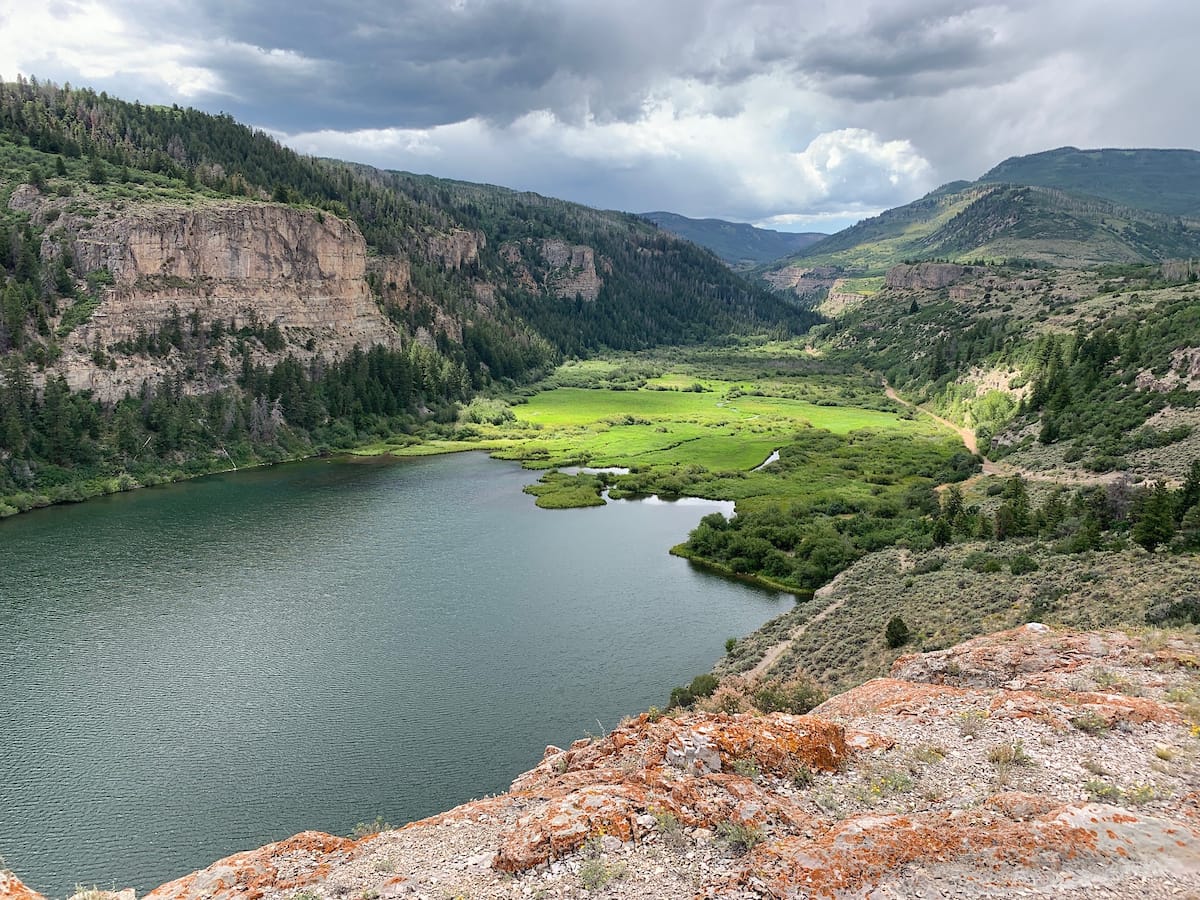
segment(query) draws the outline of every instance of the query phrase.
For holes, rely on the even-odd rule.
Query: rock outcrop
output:
[[[1200,643],[1194,635],[1133,637],[1119,632],[1071,633],[1032,624],[934,653],[901,657],[891,673],[829,700],[807,715],[692,713],[663,717],[642,714],[603,737],[547,749],[541,764],[518,778],[505,795],[479,800],[403,828],[353,840],[311,832],[228,858],[151,892],[152,900],[287,900],[301,893],[318,897],[581,897],[603,887],[602,896],[638,898],[1028,897],[1183,897],[1200,895],[1200,729],[1192,720],[1200,711]],[[0,900],[36,900],[14,879],[0,877]]]
[[[400,312],[402,322],[405,316],[427,323],[415,326],[412,330],[417,339],[430,345],[435,344],[434,333],[442,332],[452,340],[461,343],[463,336],[463,321],[448,313],[443,307],[417,292],[413,287],[410,261],[402,257],[390,256],[368,257],[368,272],[375,285],[381,303],[390,316]]]
[[[886,274],[885,283],[888,288],[900,289],[937,290],[951,285],[962,280],[974,271],[973,267],[947,263],[920,262],[913,264],[900,264],[892,267]]]
[[[762,277],[777,290],[793,292],[796,296],[805,299],[823,295],[830,291],[841,276],[839,268],[827,266],[807,267],[792,265],[767,273]]]
[[[0,869],[0,900],[44,900],[43,896],[25,886],[11,871]]]
[[[508,265],[511,276],[516,283],[530,292],[545,292],[560,299],[573,299],[577,297],[590,302],[597,298],[604,284],[593,248],[585,245],[572,245],[557,239],[544,239],[540,241],[527,239],[522,242],[507,242],[500,247],[500,255]],[[603,258],[599,263],[601,271],[610,272],[612,267]]]
[[[486,246],[486,237],[482,232],[462,229],[456,229],[449,232],[429,235],[426,240],[426,249],[429,257],[439,261],[446,269],[455,270],[460,269],[477,261],[481,250]]]
[[[81,274],[107,270],[110,282],[99,289],[99,303],[89,317],[64,339],[62,356],[52,367],[74,389],[91,390],[99,399],[112,400],[139,389],[143,381],[178,374],[176,360],[124,354],[119,347],[162,328],[169,318],[196,316],[205,326],[217,320],[230,330],[256,325],[277,325],[287,344],[281,355],[340,357],[356,345],[399,345],[400,336],[376,303],[366,281],[367,255],[365,242],[356,225],[326,213],[270,203],[224,201],[186,206],[144,205],[123,209],[112,207],[86,217],[53,200],[36,207],[37,198],[21,197],[20,202],[35,207],[34,217],[58,214],[42,248],[46,256],[67,249]],[[390,275],[407,281],[406,262],[397,260]],[[201,392],[221,386],[206,382],[185,384],[185,390]],[[112,366],[97,363],[97,350],[112,359]],[[260,352],[259,361],[271,362],[273,357]],[[226,372],[237,366],[224,358]]]
[[[1138,373],[1135,380],[1135,388],[1144,391],[1168,392],[1181,388],[1188,391],[1200,391],[1200,347],[1184,347],[1172,351],[1170,355],[1170,366],[1166,373],[1160,376],[1150,370],[1144,370]]]
[[[587,301],[594,301],[598,296],[603,284],[597,272],[594,250],[586,245],[570,245],[558,239],[546,239],[541,242],[541,256],[549,270],[547,274],[547,286],[554,295],[562,299],[572,299],[578,296]]]

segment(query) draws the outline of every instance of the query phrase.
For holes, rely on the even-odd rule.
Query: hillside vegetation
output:
[[[914,202],[863,221],[804,250],[790,262],[807,266],[837,266],[856,274],[881,274],[894,265],[911,260],[945,260],[961,262],[1030,261],[1043,264],[1072,266],[1143,262],[1200,255],[1200,219],[1180,219],[1051,188],[1002,184],[973,184],[961,189],[942,189]]]
[[[756,332],[785,336],[803,331],[817,317],[738,277],[709,253],[632,215],[600,211],[532,194],[303,157],[226,116],[125,102],[95,92],[22,80],[0,84],[0,374],[0,513],[220,468],[346,448],[455,419],[456,404],[483,390],[535,380],[569,355],[697,342]],[[223,322],[163,306],[161,320],[132,339],[87,347],[94,370],[164,372],[122,401],[70,393],[55,371],[73,332],[98,310],[113,283],[111,271],[88,269],[65,248],[91,223],[116,221],[166,208],[203,209],[229,202],[279,205],[354,221],[369,245],[368,280],[380,310],[400,332],[399,346],[363,348],[351,358],[323,358],[320,345],[267,322]],[[204,294],[205,285],[161,278],[146,289]]]
[[[1192,150],[1130,149],[1105,149],[1083,150],[1072,147],[1062,148],[1007,159],[983,175],[978,181],[1043,186],[1103,198],[1124,206],[1175,216],[1195,218],[1200,215],[1200,152]]]
[[[712,218],[696,219],[669,212],[656,211],[639,214],[643,218],[649,220],[665,230],[710,250],[734,268],[747,268],[791,255],[825,238],[825,233],[789,233],[760,228],[744,223],[738,223]]]
[[[1028,261],[1063,266],[1156,262],[1174,258],[1188,258],[1200,254],[1200,189],[1196,188],[1200,153],[1180,150],[1112,150],[1082,151],[1066,148],[1007,160],[974,182],[952,182],[916,201],[865,220],[797,253],[789,262],[805,266],[837,266],[855,274],[879,274],[899,263],[912,260],[987,261]]]

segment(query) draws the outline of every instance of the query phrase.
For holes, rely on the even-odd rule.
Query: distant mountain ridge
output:
[[[798,252],[827,237],[825,233],[791,233],[759,228],[745,223],[738,223],[714,218],[696,219],[665,211],[640,213],[639,216],[678,236],[711,250],[724,261],[735,268],[746,267],[766,263]]]
[[[1184,149],[1107,149],[1081,150],[1071,146],[1028,155],[1011,157],[984,174],[978,181],[992,183],[998,182],[1047,187],[1104,198],[1121,205],[1174,216],[1200,217],[1200,152]]]
[[[1200,255],[1200,152],[1185,150],[1086,150],[1063,148],[1004,161],[975,182],[952,182],[913,202],[865,220],[797,253],[789,262],[802,266],[836,266],[875,275],[906,259],[943,259],[962,262],[980,260],[1027,260],[1054,265],[1085,266],[1111,263],[1145,263]]]

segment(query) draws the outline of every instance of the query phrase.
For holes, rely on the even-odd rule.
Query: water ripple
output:
[[[668,688],[711,666],[727,636],[748,632],[783,609],[783,600],[694,570],[665,551],[717,505],[613,503],[602,509],[542,512],[519,490],[532,476],[514,465],[467,454],[380,466],[318,461],[221,476],[20,516],[0,528],[0,854],[32,887],[61,896],[77,883],[148,888],[233,852],[312,827],[343,833],[378,814],[400,823],[506,787],[512,777],[536,761],[545,743],[563,743],[663,699]]]

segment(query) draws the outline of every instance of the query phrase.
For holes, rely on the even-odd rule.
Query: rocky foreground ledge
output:
[[[1200,897],[1200,725],[1200,642],[1192,635],[1057,632],[1036,624],[970,641],[953,649],[898,659],[891,673],[829,700],[808,715],[694,714],[629,720],[605,737],[547,749],[542,763],[516,780],[507,794],[468,803],[436,817],[356,840],[309,832],[228,858],[156,889],[145,900],[387,900],[391,898],[726,897]],[[0,900],[44,900],[10,875],[0,875]]]

